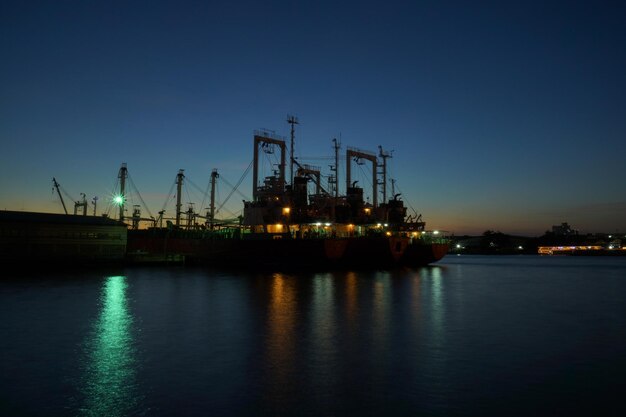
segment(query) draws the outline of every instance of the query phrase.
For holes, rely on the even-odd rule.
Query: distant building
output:
[[[24,265],[47,265],[52,263],[72,265],[79,263],[117,262],[123,260],[126,252],[127,236],[127,227],[124,223],[104,217],[11,211],[0,211],[0,261],[3,265],[20,263]]]
[[[571,228],[571,226],[566,222],[565,222],[560,225],[556,225],[552,226],[552,232],[554,235],[561,236],[567,236],[578,235],[578,231]]]

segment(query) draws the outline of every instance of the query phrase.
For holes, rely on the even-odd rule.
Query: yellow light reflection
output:
[[[333,335],[335,323],[333,308],[334,306],[334,293],[333,278],[332,274],[321,274],[314,277],[312,282],[313,288],[312,313],[316,342],[321,342],[324,348],[328,348],[325,343],[330,341]]]
[[[354,324],[358,310],[357,296],[358,296],[357,280],[357,276],[355,272],[348,272],[346,278],[346,286],[345,290],[346,298],[346,303],[347,315],[351,325]]]
[[[332,384],[335,380],[335,375],[333,367],[335,357],[337,352],[335,304],[334,294],[335,288],[334,276],[331,273],[316,275],[311,282],[312,290],[310,331],[312,352],[309,356],[310,362],[316,371],[312,376],[314,383],[327,385]]]
[[[281,274],[277,273],[271,277],[270,300],[268,315],[268,332],[267,347],[268,363],[270,367],[269,384],[268,388],[275,390],[278,396],[284,389],[289,388],[288,383],[294,370],[295,348],[295,341],[294,330],[297,317],[297,306],[295,281]]]
[[[373,322],[372,331],[374,335],[374,339],[373,348],[381,352],[388,350],[390,323],[390,309],[392,301],[392,289],[389,272],[380,272],[375,275],[372,313]]]

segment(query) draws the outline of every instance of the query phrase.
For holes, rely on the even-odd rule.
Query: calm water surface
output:
[[[199,416],[282,415],[297,416],[402,415],[626,415],[623,394],[626,387],[626,258],[449,256],[435,266],[412,270],[295,274],[273,273],[237,273],[185,268],[132,268],[115,271],[60,273],[3,277],[0,283],[0,415],[78,416],[177,415]]]

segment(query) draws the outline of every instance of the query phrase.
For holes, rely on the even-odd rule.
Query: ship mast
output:
[[[334,185],[334,195],[332,199],[331,210],[331,218],[334,222],[336,219],[336,207],[338,203],[339,195],[339,177],[338,179],[339,171],[339,156],[340,142],[335,138],[333,138],[333,146],[335,154],[335,162],[334,166],[331,165],[330,169],[335,172],[332,178],[332,185]],[[331,180],[329,177],[329,184]]]
[[[177,176],[176,182],[177,186],[177,193],[176,212],[176,216],[175,225],[178,227],[180,224],[181,207],[182,205],[181,200],[182,188],[184,176],[184,171],[183,169],[179,169]]]
[[[387,203],[387,159],[392,157],[391,152],[385,152],[379,144],[379,155],[382,159],[383,163],[382,164],[382,183],[381,181],[383,196],[383,203]]]
[[[334,186],[335,184],[335,200],[337,201],[339,197],[339,152],[341,145],[340,141],[339,143],[336,138],[333,138],[333,142],[334,144],[333,146],[335,154],[335,163],[334,168],[331,169],[335,171]]]
[[[125,182],[127,175],[127,164],[123,162],[119,172],[118,177],[120,180],[120,189],[119,219],[121,223],[124,219],[124,214],[125,192]]]
[[[296,117],[292,115],[288,115],[287,121],[291,126],[291,132],[290,155],[290,183],[293,188],[294,168],[294,149],[295,143],[294,145],[295,135],[295,125],[300,123]]]
[[[213,170],[211,174],[211,187],[210,204],[209,221],[211,229],[213,229],[214,225],[215,211],[215,190],[216,180],[219,176],[217,169],[213,169]]]

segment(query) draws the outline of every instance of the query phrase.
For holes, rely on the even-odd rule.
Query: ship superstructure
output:
[[[319,167],[300,163],[293,159],[289,162],[293,171],[291,184],[286,183],[286,158],[287,148],[285,139],[266,131],[256,131],[254,135],[253,166],[253,199],[244,203],[243,224],[252,234],[268,234],[275,238],[303,238],[315,235],[338,237],[350,237],[380,234],[410,234],[414,237],[423,233],[425,225],[420,216],[407,218],[407,210],[399,194],[392,193],[393,197],[387,200],[387,160],[391,155],[379,147],[379,155],[355,148],[348,148],[346,154],[346,195],[340,196],[337,186],[339,182],[337,165],[339,158],[338,154],[340,146],[334,138],[335,159],[336,163],[331,168],[334,173],[328,180],[332,192],[324,188],[321,182],[321,171]],[[364,198],[364,189],[353,180],[351,166],[354,161],[358,163],[365,161],[371,163],[372,203],[366,202]],[[279,152],[279,162],[271,175],[260,178],[260,161],[262,152]],[[308,194],[309,183],[314,185],[314,193]],[[383,203],[378,204],[378,197],[382,190]]]

